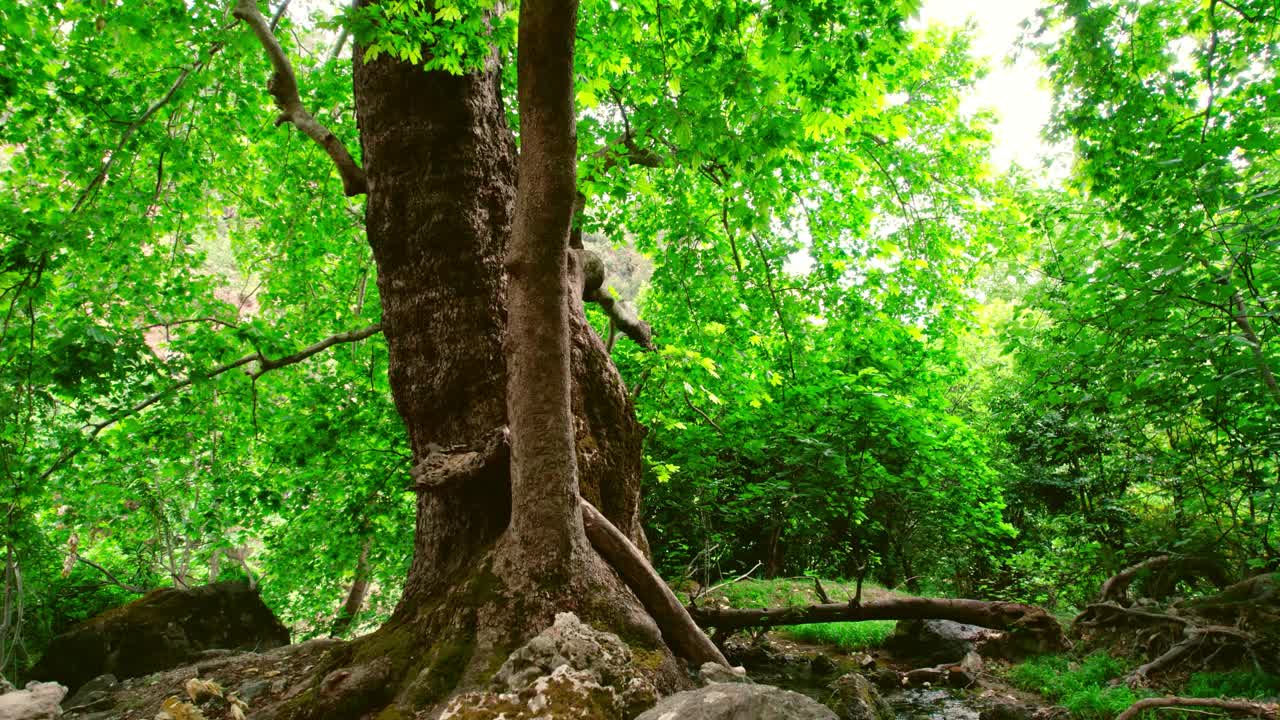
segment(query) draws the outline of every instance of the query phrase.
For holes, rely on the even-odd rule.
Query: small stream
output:
[[[898,720],[978,720],[979,709],[971,705],[964,692],[941,688],[906,688],[885,693],[884,697],[895,710]],[[785,662],[760,666],[747,665],[748,674],[756,682],[775,686],[803,694],[819,702],[827,700],[830,696],[829,684],[838,677],[839,673],[824,676],[813,673],[806,663]]]
[[[912,688],[888,694],[885,697],[897,714],[898,720],[977,720],[980,712],[969,705],[963,695],[946,689]]]

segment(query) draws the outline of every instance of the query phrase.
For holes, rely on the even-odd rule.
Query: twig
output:
[[[690,399],[688,391],[682,389],[683,396],[687,405],[698,414],[704,418],[712,427],[722,434],[724,433],[723,428],[712,418],[704,411],[696,406]]]
[[[104,420],[84,427],[88,432],[83,442],[66,450],[40,477],[41,482],[46,480],[55,472],[90,445],[103,430],[155,404],[161,400],[201,380],[211,379],[232,370],[256,361],[260,362],[260,368],[247,374],[254,380],[269,371],[300,362],[336,344],[356,342],[376,334],[382,330],[381,324],[375,324],[365,328],[335,335],[313,344],[294,354],[275,360],[267,358],[259,351],[216,367],[207,373],[192,376],[178,382],[166,389],[158,392]]]
[[[143,594],[147,593],[148,589],[123,583],[104,567],[77,554],[75,559],[97,570],[107,577],[112,583],[129,592]]]
[[[759,561],[752,568],[745,573],[731,580],[723,582],[699,592],[695,599],[701,598],[718,589],[741,581],[746,579],[763,564]]]

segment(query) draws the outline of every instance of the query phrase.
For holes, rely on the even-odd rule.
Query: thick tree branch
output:
[[[700,629],[670,589],[657,574],[638,549],[608,519],[586,500],[580,498],[584,527],[591,544],[619,574],[658,625],[666,642],[675,653],[697,665],[713,661],[727,667],[731,665],[719,650]]]
[[[640,319],[627,302],[616,299],[604,288],[599,288],[584,297],[585,300],[596,303],[610,319],[614,327],[626,335],[643,348],[650,351],[655,349],[652,337],[652,329],[648,323]]]
[[[276,120],[276,126],[288,121],[321,146],[329,155],[338,169],[347,197],[367,193],[367,181],[364,171],[354,160],[340,140],[330,131],[318,122],[304,107],[300,99],[296,77],[292,66],[274,34],[268,19],[257,9],[256,0],[238,0],[233,15],[250,26],[262,45],[274,69],[273,74],[268,84],[268,89],[281,113]]]
[[[1259,374],[1272,399],[1280,405],[1280,387],[1271,369],[1263,350],[1262,341],[1254,329],[1240,293],[1234,292],[1232,298],[1233,309],[1232,318],[1240,329],[1250,348],[1258,367]]]
[[[342,637],[349,629],[354,619],[363,606],[369,589],[370,573],[369,554],[372,542],[372,537],[366,537],[363,543],[361,552],[357,560],[354,578],[351,586],[342,606],[334,620],[330,630],[330,637]]]
[[[612,352],[613,335],[619,330],[645,349],[651,351],[655,349],[652,339],[652,330],[649,324],[640,319],[630,304],[613,297],[604,285],[606,270],[604,263],[597,254],[583,248],[580,233],[575,229],[571,242],[570,257],[580,268],[583,301],[596,303],[611,321],[611,336],[607,344],[607,349]],[[583,199],[579,194],[579,203]]]
[[[1120,602],[1126,599],[1126,591],[1138,574],[1145,570],[1151,570],[1163,567],[1169,563],[1172,558],[1168,555],[1159,555],[1144,560],[1121,571],[1104,582],[1101,588],[1099,602],[1103,603],[1110,601]]]
[[[47,479],[55,472],[90,445],[102,431],[119,422],[138,413],[200,380],[212,379],[231,370],[245,366],[255,361],[260,362],[260,368],[248,373],[253,380],[269,371],[300,362],[336,344],[356,342],[381,332],[382,324],[375,324],[365,328],[335,335],[313,344],[294,354],[278,359],[267,358],[259,351],[218,366],[207,372],[186,378],[99,422],[83,427],[87,434],[81,443],[66,450],[40,477],[42,481]]]

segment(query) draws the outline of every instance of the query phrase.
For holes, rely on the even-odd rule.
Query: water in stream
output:
[[[968,705],[963,695],[955,694],[946,689],[912,688],[885,695],[886,699],[895,710],[898,720],[978,720],[979,711]]]
[[[970,705],[964,693],[943,688],[908,688],[883,694],[885,698],[894,709],[898,720],[978,720],[979,711]],[[756,682],[775,686],[801,693],[820,702],[828,699],[831,693],[828,686],[837,676],[816,676],[805,663],[781,663],[776,665],[748,667],[749,674]]]

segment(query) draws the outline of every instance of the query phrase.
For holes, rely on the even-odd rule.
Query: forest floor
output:
[[[867,671],[866,665],[871,658],[875,668],[906,672],[918,666],[881,647],[896,628],[896,620],[874,620],[870,621],[798,625],[762,633],[754,638],[770,652],[746,664],[749,674],[758,681],[799,692],[821,702],[830,695],[829,684],[847,671]],[[926,718],[976,719],[981,709],[997,703],[1012,703],[1029,707],[1053,705],[1041,695],[1016,686],[1007,679],[1008,664],[997,662],[979,675],[975,684],[964,690],[928,687],[893,690],[885,695],[903,720],[922,720]],[[746,579],[714,588],[700,595],[694,590],[698,605],[735,608],[798,607],[813,603],[847,601],[857,594],[856,582],[800,577],[765,580]],[[860,597],[864,603],[911,595],[864,582]]]
[[[1280,677],[1256,670],[1178,671],[1163,674],[1147,687],[1133,688],[1123,682],[1143,660],[1118,654],[1124,648],[1079,647],[1074,651],[1023,658],[1019,662],[986,657],[973,685],[967,688],[921,687],[888,691],[885,696],[904,720],[942,719],[975,720],[982,709],[996,705],[1015,705],[1035,713],[1037,717],[1068,717],[1083,720],[1108,720],[1143,698],[1169,694],[1200,698],[1237,698],[1267,701],[1280,695]],[[750,675],[758,681],[800,692],[821,701],[830,694],[829,683],[844,673],[855,670],[871,675],[880,669],[905,673],[918,666],[884,647],[896,627],[895,621],[865,621],[792,626],[760,633],[751,637],[762,651],[749,653],[742,659]],[[841,602],[855,596],[855,584],[826,579],[790,578],[771,580],[741,580],[704,593],[692,592],[700,606],[747,608],[796,607],[822,601]],[[861,596],[866,603],[908,595],[879,586],[864,585]],[[1058,618],[1066,627],[1072,618],[1068,613]]]

